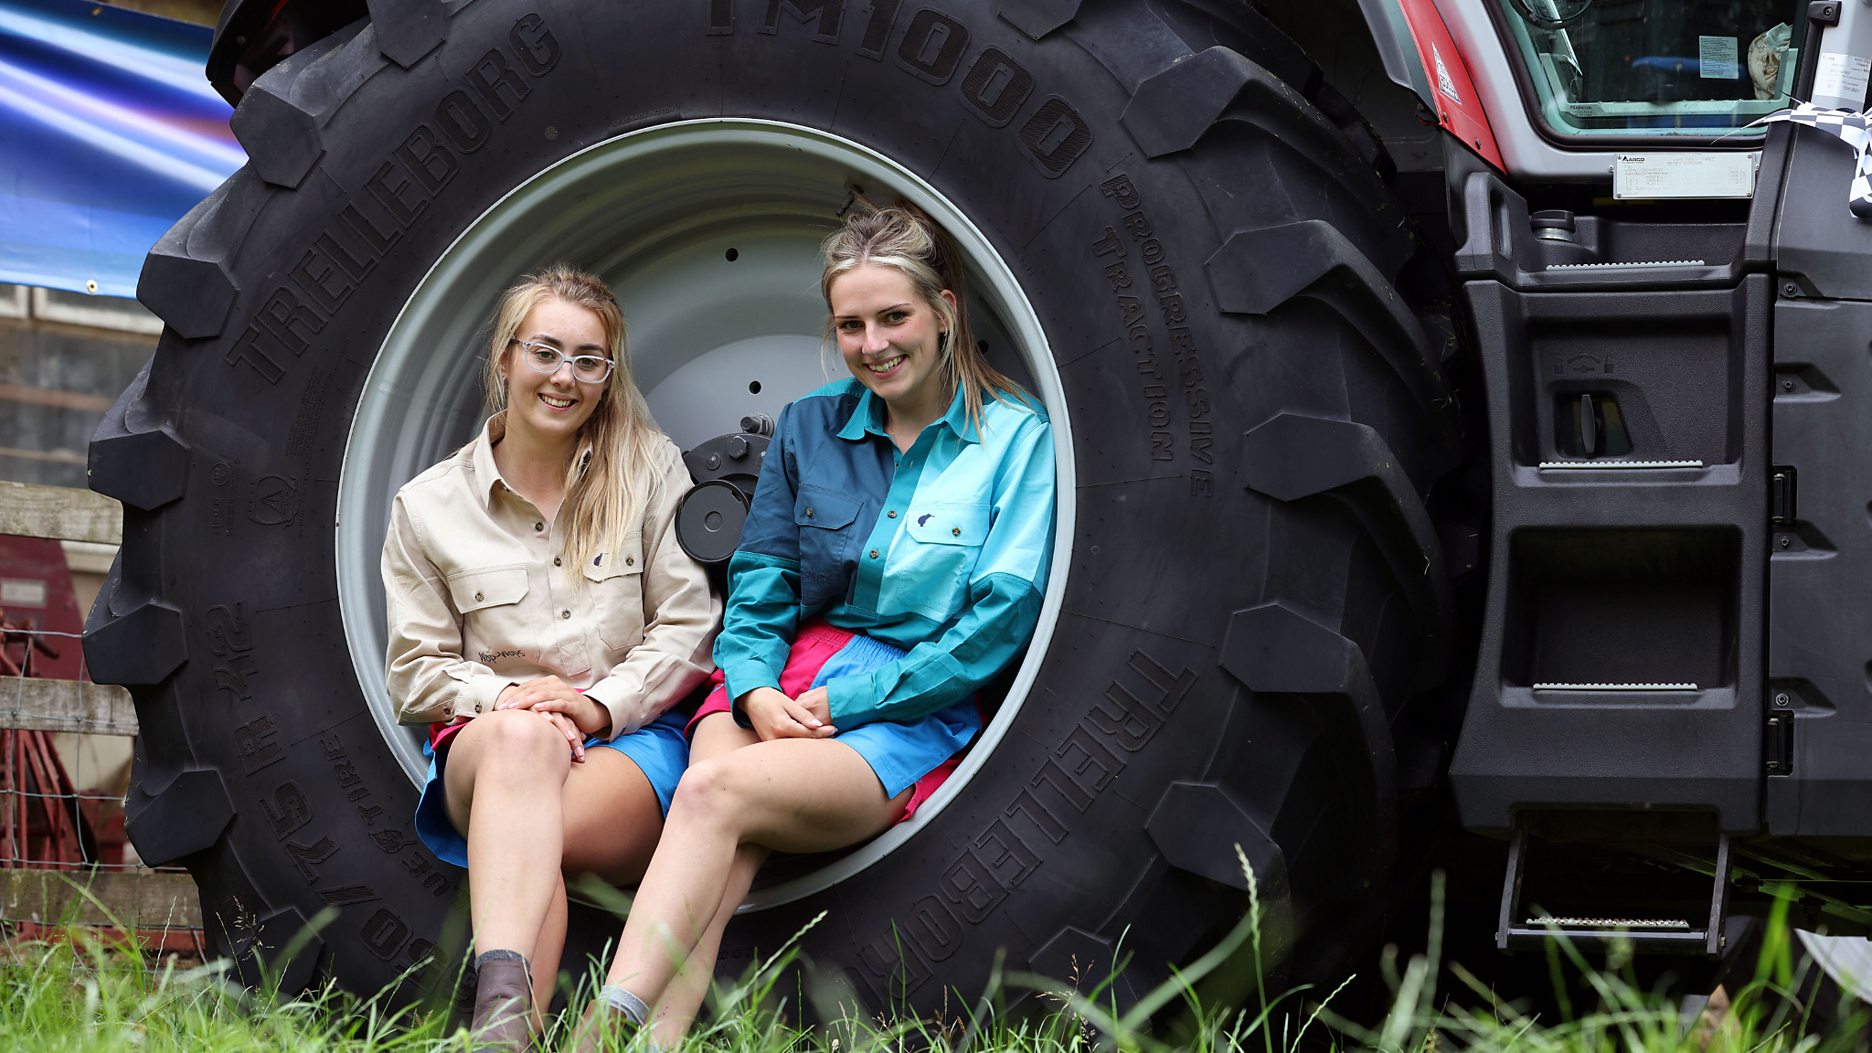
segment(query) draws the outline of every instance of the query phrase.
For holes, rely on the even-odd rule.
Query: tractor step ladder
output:
[[[1540,946],[1560,938],[1584,949],[1606,946],[1616,941],[1627,941],[1640,952],[1719,955],[1722,949],[1729,880],[1730,837],[1719,833],[1708,902],[1684,902],[1682,910],[1603,911],[1550,913],[1524,896],[1532,862],[1530,835],[1525,825],[1518,822],[1511,837],[1495,943],[1501,951]],[[1590,851],[1592,846],[1573,842],[1567,848]]]

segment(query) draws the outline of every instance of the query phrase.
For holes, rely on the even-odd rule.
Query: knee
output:
[[[746,813],[750,786],[742,765],[735,764],[732,757],[713,759],[694,764],[685,771],[673,797],[670,815],[672,822],[681,818],[691,821],[719,822]]]
[[[484,714],[473,721],[482,738],[483,763],[524,765],[532,768],[558,761],[569,764],[569,746],[563,734],[548,721],[531,712],[510,710]]]

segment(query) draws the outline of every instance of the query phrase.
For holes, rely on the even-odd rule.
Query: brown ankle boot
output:
[[[522,1053],[529,1048],[531,1040],[532,988],[527,961],[515,951],[494,951],[482,955],[476,960],[477,980],[471,1031],[475,1053]]]

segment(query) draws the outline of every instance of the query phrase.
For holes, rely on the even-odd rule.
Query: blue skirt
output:
[[[942,784],[954,767],[955,756],[971,742],[983,726],[976,698],[972,695],[928,715],[905,721],[878,721],[838,732],[832,739],[853,749],[865,760],[878,779],[887,798],[916,787],[904,811],[905,819]],[[894,645],[840,629],[816,619],[801,627],[791,644],[785,665],[779,676],[779,689],[792,697],[840,677],[865,673],[902,658],[906,652]],[[690,733],[705,716],[731,710],[722,669],[713,674],[716,685],[689,723]]]
[[[969,744],[983,724],[973,695],[930,714],[908,721],[878,721],[839,732],[833,739],[857,751],[872,769],[882,785],[886,797],[894,797],[915,784]],[[820,687],[839,677],[867,672],[901,658],[906,652],[892,645],[856,634],[816,672],[811,687]]]
[[[587,750],[606,748],[618,751],[635,763],[648,779],[663,814],[667,815],[672,795],[688,763],[688,745],[683,733],[686,714],[666,713],[653,722],[628,735],[612,740],[589,738],[584,744]],[[446,747],[437,755],[425,742],[424,751],[430,758],[427,778],[416,809],[414,824],[418,838],[438,859],[462,868],[467,868],[466,837],[455,828],[446,811],[443,771],[449,751]]]

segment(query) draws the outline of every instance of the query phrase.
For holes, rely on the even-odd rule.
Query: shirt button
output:
[[[535,532],[543,532],[544,528],[543,522],[535,522]]]
[[[553,564],[556,568],[562,566],[562,559],[559,557],[554,557]]]
[[[562,610],[562,619],[568,619],[571,617],[571,613],[569,609],[565,610]]]
[[[635,561],[633,556],[627,556],[625,562],[627,566],[634,566]]]
[[[887,517],[892,519],[896,518],[898,513],[894,510],[887,511]]]
[[[484,600],[484,594],[480,592],[477,592],[474,597],[476,602],[480,602]]]
[[[877,559],[879,555],[878,550],[872,549],[869,553],[869,558],[873,559]]]
[[[952,528],[952,536],[960,537],[962,532],[959,528]]]
[[[805,510],[805,514],[809,519],[814,517],[815,513],[813,508],[809,507]]]

